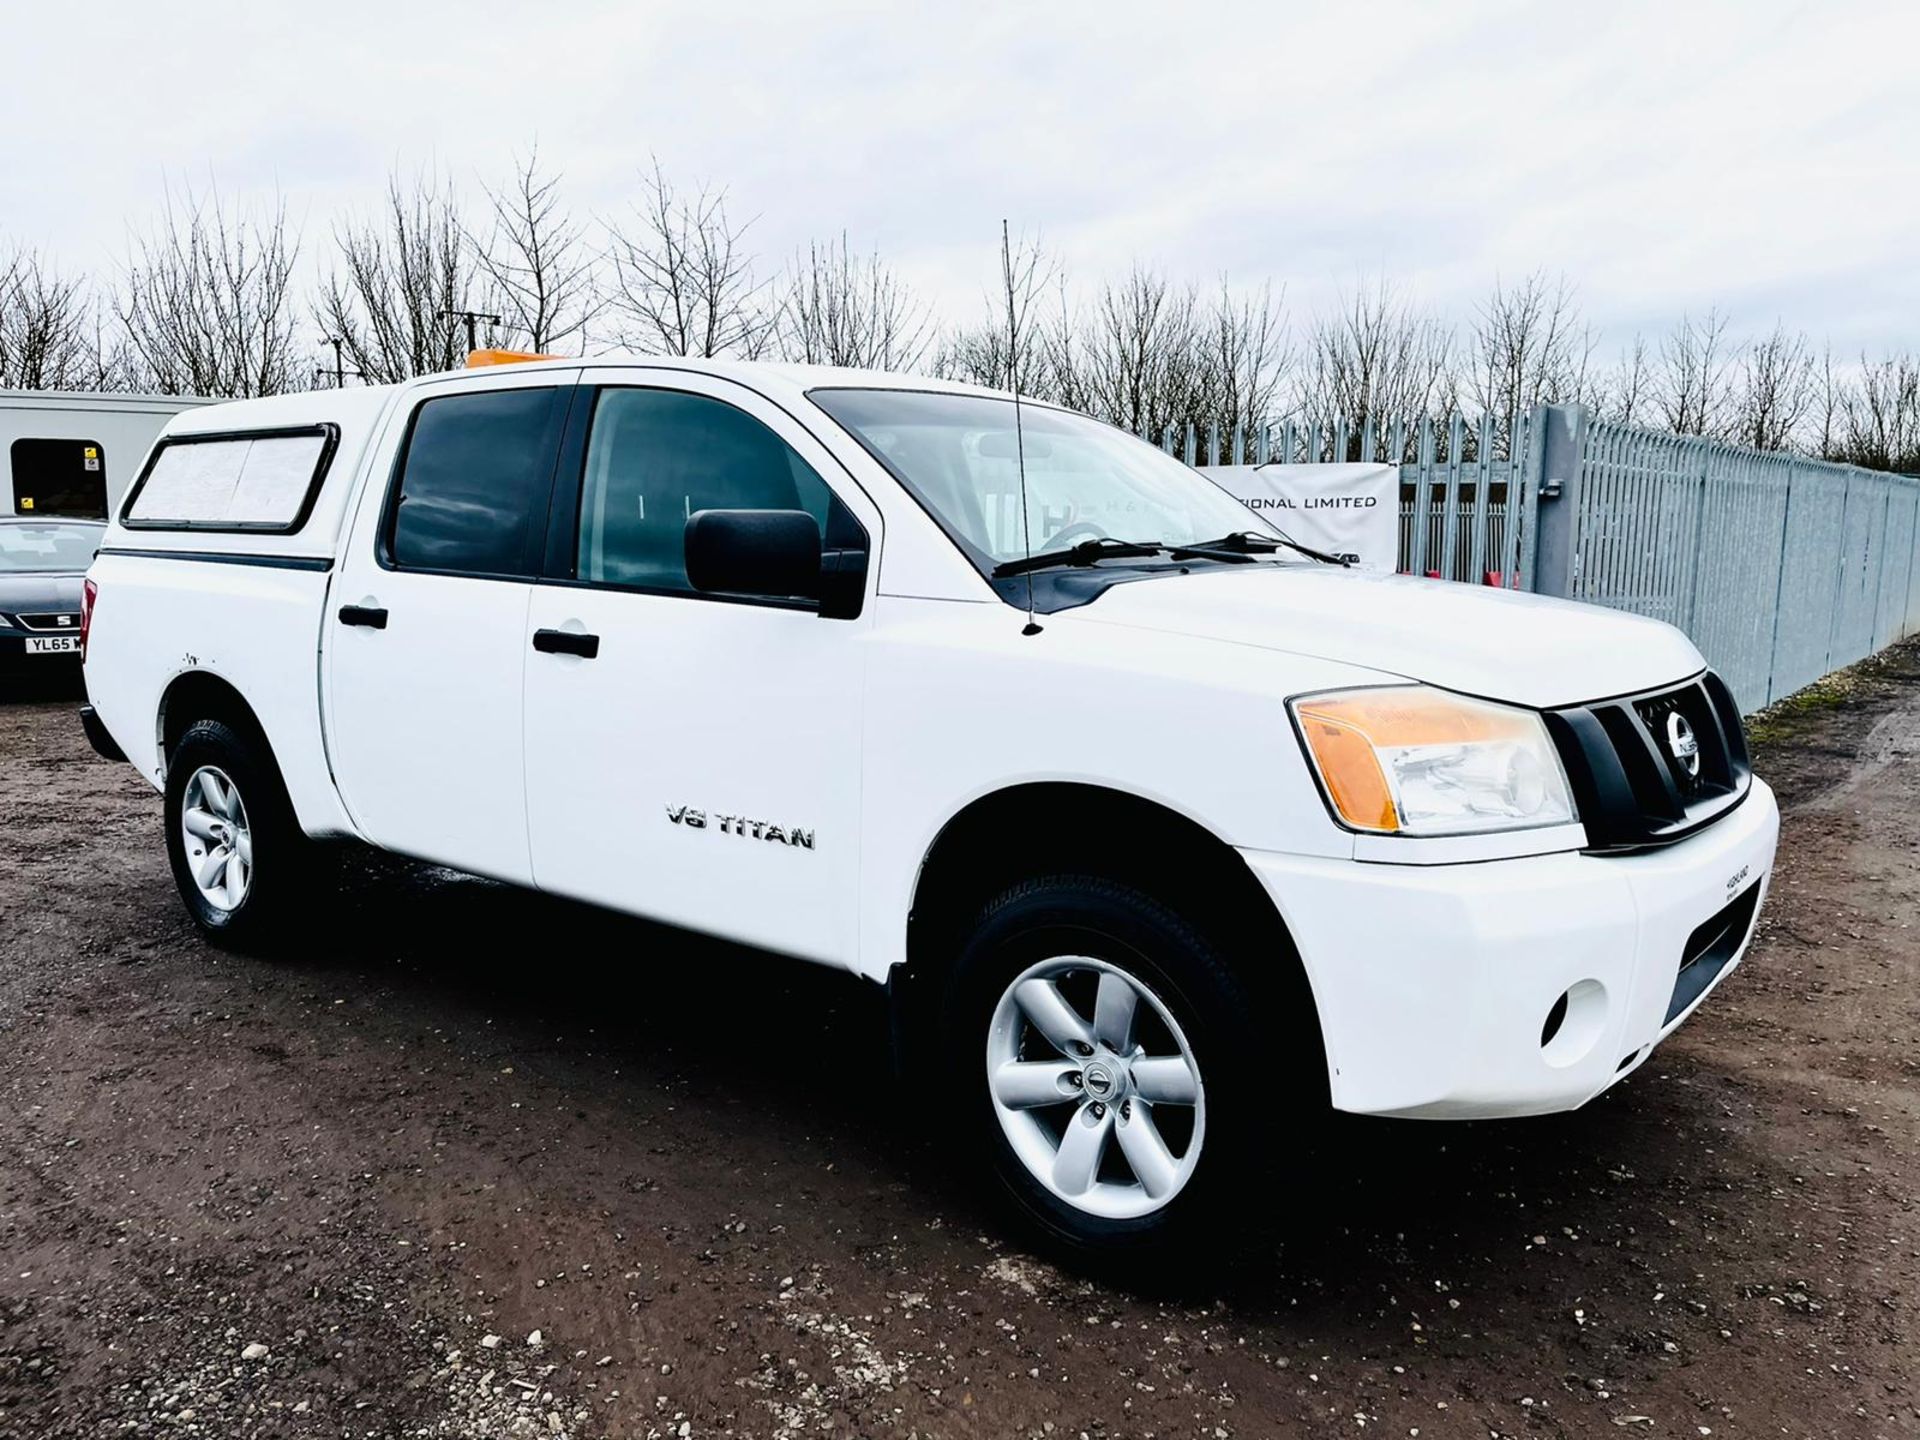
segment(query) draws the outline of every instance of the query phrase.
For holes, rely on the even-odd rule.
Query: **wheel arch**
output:
[[[264,725],[238,688],[223,677],[209,671],[195,669],[178,673],[163,690],[156,715],[156,740],[163,765],[170,767],[173,752],[188,728],[200,720],[218,720],[262,743],[271,758],[274,751]]]
[[[1082,873],[1127,884],[1179,910],[1230,954],[1242,976],[1266,1002],[1296,1008],[1323,1060],[1326,1054],[1317,1003],[1288,927],[1267,891],[1238,851],[1197,820],[1153,799],[1094,783],[1045,781],[1017,784],[976,797],[951,817],[933,839],[919,867],[907,921],[905,959],[889,977],[897,1055],[902,1055],[937,1012],[944,980],[972,918],[994,895],[1020,879],[1048,873]]]

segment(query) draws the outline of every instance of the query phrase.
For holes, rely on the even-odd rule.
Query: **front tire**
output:
[[[215,719],[192,723],[177,743],[169,760],[164,809],[169,862],[176,885],[194,922],[215,944],[242,949],[282,930],[308,873],[312,844],[301,831],[266,742]]]
[[[1325,1078],[1317,1047],[1274,1045],[1276,1027],[1296,1035],[1312,1032],[1262,1008],[1215,941],[1179,913],[1133,887],[1100,878],[1060,874],[1016,884],[987,904],[956,962],[941,1018],[946,1066],[991,1178],[990,1191],[1042,1242],[1085,1259],[1144,1255],[1261,1236],[1291,1207],[1265,1180],[1273,1147],[1298,1140],[1325,1112]],[[1291,964],[1290,956],[1272,955],[1271,966]]]

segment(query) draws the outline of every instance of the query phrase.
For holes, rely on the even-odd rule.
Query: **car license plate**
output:
[[[67,654],[76,655],[81,653],[80,638],[76,635],[43,636],[26,636],[26,654]]]

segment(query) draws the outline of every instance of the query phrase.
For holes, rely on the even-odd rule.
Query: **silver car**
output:
[[[82,592],[84,576],[104,535],[104,523],[81,519],[0,516],[0,678],[14,679],[77,673],[82,657]]]

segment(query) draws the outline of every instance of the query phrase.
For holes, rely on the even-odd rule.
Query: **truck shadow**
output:
[[[381,988],[380,1004],[425,1026],[475,1021],[565,1085],[641,1113],[669,1099],[684,1114],[707,1106],[713,1127],[743,1149],[778,1154],[803,1133],[833,1147],[862,1197],[886,1185],[900,1232],[917,1231],[915,1209],[962,1207],[977,1233],[1005,1233],[986,1204],[957,1179],[948,1148],[910,1138],[928,1127],[905,1124],[892,1066],[883,992],[860,978],[593,909],[379,856],[356,855],[327,915],[297,947],[299,968]],[[1528,1120],[1445,1124],[1339,1117],[1280,1177],[1303,1216],[1292,1235],[1254,1249],[1225,1243],[1213,1258],[1187,1255],[1174,1271],[1128,1272],[1126,1286],[1156,1303],[1224,1303],[1243,1318],[1322,1326],[1318,1333],[1397,1333],[1487,1285],[1511,1294],[1515,1275],[1551,1254],[1556,1296],[1581,1293],[1584,1273],[1626,1248],[1651,1263],[1704,1240],[1710,1211],[1673,1221],[1692,1193],[1770,1167],[1723,1124],[1721,1090],[1741,1082],[1686,1058],[1655,1063],[1579,1113]],[[1275,1145],[1293,1146],[1300,1130],[1277,1108]],[[1362,1325],[1357,1297],[1380,1312]]]

